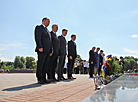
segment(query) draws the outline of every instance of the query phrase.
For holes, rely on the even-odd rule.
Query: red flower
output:
[[[111,70],[111,67],[109,67],[108,70]]]
[[[106,65],[108,68],[109,64],[109,63],[107,63]]]

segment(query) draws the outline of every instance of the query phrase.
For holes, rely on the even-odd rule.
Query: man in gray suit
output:
[[[62,31],[62,35],[60,36],[58,36],[60,43],[59,57],[58,70],[57,69],[58,75],[58,80],[68,80],[64,78],[63,73],[64,65],[65,63],[66,53],[67,55],[66,50],[66,42],[67,44],[65,37],[67,34],[68,30],[67,29],[63,29]]]

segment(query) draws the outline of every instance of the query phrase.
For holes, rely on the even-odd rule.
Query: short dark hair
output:
[[[69,31],[66,29],[62,29],[62,31]]]
[[[44,17],[42,20],[42,22],[45,20],[50,19],[48,17]]]
[[[120,60],[122,58],[123,59],[122,55],[121,57],[120,55]]]
[[[105,52],[102,50],[100,50],[100,52]]]
[[[59,26],[57,24],[53,24],[52,27],[57,26]]]
[[[77,35],[73,34],[70,36],[73,37]]]

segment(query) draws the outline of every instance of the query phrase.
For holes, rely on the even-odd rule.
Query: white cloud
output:
[[[8,61],[13,62],[13,61],[6,58],[7,57],[4,58],[3,56],[2,58],[0,53],[0,58],[2,61]]]
[[[0,51],[6,50],[10,47],[15,47],[23,45],[22,43],[18,43],[14,44],[0,44]]]
[[[138,38],[138,35],[131,35],[130,37],[134,38]]]
[[[132,56],[138,58],[138,50],[132,50],[127,48],[123,48],[123,51],[129,54],[125,54],[125,56]]]
[[[125,48],[123,48],[124,52],[131,53],[129,54],[134,54],[138,55],[138,50],[133,50]]]

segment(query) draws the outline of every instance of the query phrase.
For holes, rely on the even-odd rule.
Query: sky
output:
[[[15,56],[25,56],[23,57],[30,56],[35,57],[37,60],[37,55],[35,51],[35,46],[36,46],[34,38],[34,30],[36,25],[41,25],[43,17],[48,17],[50,20],[50,24],[48,28],[50,32],[52,24],[58,24],[59,28],[57,34],[61,36],[63,27],[68,29],[68,33],[66,37],[66,41],[71,39],[71,34],[76,34],[77,53],[84,59],[88,60],[89,56],[89,50],[94,46],[99,47],[103,50],[106,55],[111,54],[118,57],[121,56],[133,56],[138,58],[138,5],[138,0],[0,0],[0,59],[3,61],[14,61]]]

